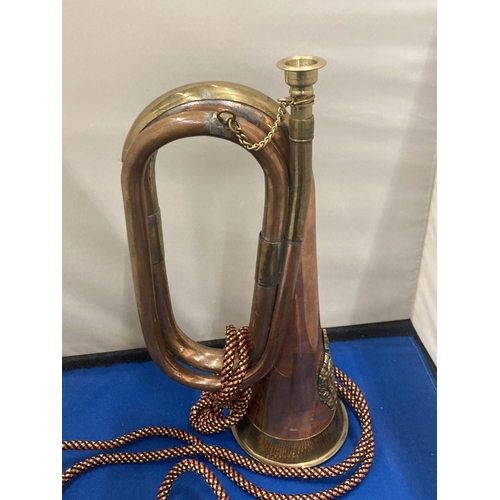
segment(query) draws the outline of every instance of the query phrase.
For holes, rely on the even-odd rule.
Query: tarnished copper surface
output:
[[[279,358],[268,375],[254,385],[252,398],[247,415],[252,424],[264,433],[280,439],[302,439],[318,434],[325,429],[333,418],[335,412],[319,400],[316,390],[317,380],[324,358],[323,340],[319,316],[315,228],[315,207],[314,188],[312,184],[306,229],[302,246],[302,257],[293,297],[293,305],[286,334],[286,339],[280,347]]]
[[[127,151],[122,169],[122,182],[130,252],[139,313],[147,348],[153,351],[151,356],[168,375],[190,386],[206,390],[215,390],[220,384],[216,377],[188,371],[175,358],[191,366],[219,371],[222,353],[197,344],[182,333],[176,324],[170,304],[166,274],[157,268],[152,274],[151,268],[146,196],[143,186],[148,167],[149,158],[161,147],[177,138],[199,135],[214,135],[213,112],[204,111],[186,112],[176,115],[163,117],[151,124],[138,135]],[[288,198],[287,165],[275,146],[271,144],[264,150],[253,153],[265,172],[266,202],[271,208],[265,211],[262,233],[269,240],[280,241],[285,227]],[[242,126],[249,137],[255,140],[262,138],[263,132],[250,123],[242,120]],[[263,360],[265,366],[272,366],[273,356]],[[249,381],[258,377],[250,371],[248,375]],[[167,351],[168,355],[163,360],[160,353]]]
[[[326,459],[336,451],[346,437],[347,425],[345,411],[334,394],[330,356],[324,346],[319,317],[316,251],[314,186],[312,170],[312,142],[314,130],[312,107],[314,100],[313,85],[317,79],[318,69],[326,63],[322,59],[307,56],[288,58],[279,62],[293,98],[291,110],[275,133],[274,125],[278,103],[259,92],[244,86],[225,82],[205,82],[179,87],[155,100],[138,116],[127,137],[123,151],[122,182],[130,252],[138,310],[145,341],[152,358],[167,375],[190,387],[211,391],[220,390],[221,350],[207,348],[195,342],[178,327],[172,308],[165,266],[161,221],[154,176],[156,150],[179,138],[203,135],[236,141],[235,136],[217,117],[224,110],[233,114],[249,144],[261,142],[271,130],[272,139],[264,148],[252,153],[262,168],[265,176],[265,205],[256,266],[254,293],[249,325],[250,365],[241,388],[253,385],[253,394],[247,417],[233,429],[238,442],[256,458],[276,464],[311,465]]]
[[[125,141],[122,153],[122,161],[128,149],[133,141],[144,128],[159,117],[175,108],[180,109],[183,105],[206,101],[214,101],[240,103],[246,106],[250,105],[261,112],[261,119],[265,119],[266,115],[272,119],[278,108],[278,103],[264,94],[252,88],[236,83],[220,81],[204,81],[181,86],[162,95],[149,104],[139,115],[134,122]]]

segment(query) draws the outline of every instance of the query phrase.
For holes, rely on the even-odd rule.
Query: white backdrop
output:
[[[437,180],[435,180],[434,185],[430,208],[418,282],[417,288],[411,320],[417,332],[433,361],[437,364]]]
[[[275,61],[294,54],[319,55],[328,61],[316,85],[314,162],[317,190],[317,233],[321,317],[325,327],[411,318],[436,165],[436,47],[435,2],[430,0],[350,0],[298,2],[170,0],[123,1],[65,0],[63,10],[63,356],[144,346],[133,295],[120,186],[120,155],[124,139],[137,114],[156,97],[177,86],[201,80],[228,80],[251,86],[276,99],[289,93]],[[168,270],[176,317],[181,327],[195,339],[222,338],[225,324],[243,325],[248,323],[257,240],[262,215],[263,181],[260,169],[251,156],[233,144],[199,138],[172,143],[159,154],[158,177]]]

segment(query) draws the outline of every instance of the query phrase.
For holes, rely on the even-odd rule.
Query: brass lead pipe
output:
[[[224,351],[205,347],[194,341],[177,325],[171,303],[165,264],[160,209],[155,186],[155,160],[158,149],[180,138],[204,135],[238,142],[235,129],[225,126],[220,118],[222,111],[234,117],[241,132],[250,143],[260,143],[271,132],[273,138],[262,149],[251,152],[263,170],[265,181],[265,204],[262,228],[259,238],[253,301],[249,324],[250,365],[242,385],[254,387],[247,416],[232,429],[236,439],[247,452],[264,462],[285,465],[313,465],[325,460],[340,447],[347,433],[347,418],[344,407],[337,398],[327,339],[322,336],[319,318],[315,231],[315,207],[312,159],[314,84],[317,80],[318,70],[326,64],[320,57],[296,56],[279,61],[278,67],[285,71],[285,81],[290,87],[291,111],[276,129],[278,103],[257,91],[241,85],[224,82],[202,82],[177,88],[153,101],[136,119],[127,137],[123,150],[122,186],[133,278],[138,310],[146,345],[153,359],[165,373],[176,381],[197,389],[212,391],[221,390],[220,373]]]
[[[285,81],[290,87],[290,95],[295,101],[291,107],[291,114],[289,122],[290,158],[290,190],[292,194],[291,205],[291,217],[293,221],[288,230],[287,237],[290,241],[302,241],[304,236],[312,179],[312,142],[314,134],[314,118],[312,112],[312,104],[314,100],[313,84],[318,80],[318,70],[326,65],[324,58],[295,56],[280,60],[276,65],[285,72]]]

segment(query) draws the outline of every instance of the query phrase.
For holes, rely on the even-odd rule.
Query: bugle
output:
[[[334,372],[326,336],[320,327],[317,272],[314,182],[312,168],[313,114],[314,90],[319,71],[326,63],[321,57],[295,56],[277,62],[290,88],[289,96],[276,102],[258,91],[238,84],[223,82],[201,82],[177,88],[153,101],[136,119],[126,139],[123,151],[122,185],[134,287],[141,325],[146,345],[153,360],[171,378],[190,387],[208,392],[221,391],[224,351],[207,347],[194,341],[177,326],[171,303],[166,271],[160,211],[155,182],[155,158],[160,148],[177,139],[195,136],[211,136],[237,142],[252,154],[263,170],[265,181],[265,204],[262,228],[259,236],[253,299],[246,338],[249,354],[248,365],[240,384],[242,390],[252,387],[246,416],[232,427],[235,438],[244,450],[257,459],[268,464],[292,466],[310,466],[321,463],[337,452],[347,436],[348,420],[343,403],[337,396]]]

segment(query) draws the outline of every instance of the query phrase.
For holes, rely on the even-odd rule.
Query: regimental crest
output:
[[[326,329],[322,329],[324,349],[324,353],[323,362],[318,376],[317,385],[318,396],[321,402],[327,405],[332,410],[336,410],[337,393],[335,385],[335,369],[331,359],[327,334]]]

